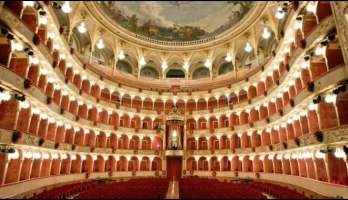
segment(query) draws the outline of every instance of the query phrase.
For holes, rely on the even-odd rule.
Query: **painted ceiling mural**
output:
[[[99,1],[97,4],[110,18],[124,28],[134,33],[159,40],[172,41],[189,41],[202,39],[211,37],[221,33],[237,24],[251,9],[255,2],[247,1]]]

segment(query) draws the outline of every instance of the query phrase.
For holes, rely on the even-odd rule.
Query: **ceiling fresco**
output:
[[[152,39],[170,41],[190,41],[208,38],[221,33],[237,24],[242,20],[251,9],[255,3],[250,1],[99,1],[97,4],[108,17],[122,27],[136,34],[152,38]]]

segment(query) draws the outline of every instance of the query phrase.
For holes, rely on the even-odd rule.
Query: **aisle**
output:
[[[179,185],[178,181],[174,181],[174,180],[169,183],[168,191],[166,197],[166,199],[179,199]]]

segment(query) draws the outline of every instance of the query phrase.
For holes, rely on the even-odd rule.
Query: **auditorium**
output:
[[[344,1],[18,1],[0,1],[0,198],[35,199],[320,199],[325,198],[348,199],[348,3]]]

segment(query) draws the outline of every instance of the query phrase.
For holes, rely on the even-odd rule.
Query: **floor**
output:
[[[179,199],[179,185],[178,181],[173,181],[175,180],[171,181],[170,181],[167,194],[166,197],[166,199]]]

